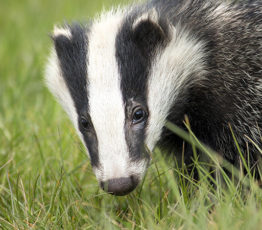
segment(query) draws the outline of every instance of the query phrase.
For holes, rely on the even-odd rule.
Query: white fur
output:
[[[51,54],[49,58],[46,70],[45,78],[46,84],[51,92],[53,93],[64,109],[77,130],[78,130],[77,119],[77,113],[74,104],[67,86],[62,76],[61,70],[59,66],[58,59],[54,49],[52,49]]]
[[[130,161],[130,159],[124,131],[125,119],[125,110],[120,85],[120,77],[118,65],[115,56],[115,43],[117,34],[123,21],[123,13],[119,10],[116,12],[111,12],[102,16],[97,22],[96,20],[90,30],[89,36],[88,69],[88,74],[89,86],[88,90],[89,98],[89,109],[93,124],[97,134],[98,142],[99,161],[101,165],[101,167],[93,169],[99,181],[104,181],[115,178],[124,177],[128,177],[133,174],[140,175],[144,172],[146,167],[144,162],[141,162],[134,166]]]
[[[202,78],[190,79],[187,77],[194,72],[200,76],[204,76],[204,59],[203,48],[204,44],[197,42],[194,37],[190,37],[188,33],[178,26],[175,28],[171,28],[172,32],[172,39],[164,50],[159,50],[151,68],[148,85],[148,105],[150,113],[149,121],[147,131],[146,143],[149,149],[152,151],[161,134],[162,128],[165,124],[168,113],[176,98],[185,83],[189,84]]]

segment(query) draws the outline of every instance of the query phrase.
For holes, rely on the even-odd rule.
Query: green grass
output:
[[[56,1],[46,0],[0,0],[0,229],[162,229],[262,229],[262,192],[250,174],[246,176],[241,175],[234,180],[229,180],[219,166],[220,159],[194,139],[193,135],[187,136],[196,147],[205,151],[225,182],[213,181],[207,169],[196,159],[196,168],[200,173],[200,180],[196,183],[186,172],[185,167],[179,168],[176,163],[175,159],[165,160],[157,148],[153,156],[153,160],[143,184],[138,187],[135,192],[125,197],[115,197],[106,194],[99,189],[83,147],[66,115],[48,92],[43,83],[43,76],[44,66],[51,44],[48,34],[52,29],[54,24],[66,21],[79,20],[84,21],[93,16],[102,9],[102,3],[106,8],[118,2],[111,1],[71,0]],[[170,124],[169,128],[174,129]]]

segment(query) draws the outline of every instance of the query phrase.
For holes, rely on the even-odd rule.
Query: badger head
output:
[[[186,67],[193,69],[189,53],[199,55],[198,50],[190,39],[186,38],[180,39],[173,34],[174,30],[163,20],[159,19],[156,12],[152,11],[142,14],[134,13],[130,16],[125,12],[118,10],[103,15],[87,27],[76,24],[54,29],[53,35],[54,47],[46,70],[46,82],[50,90],[57,98],[68,114],[85,146],[90,157],[93,170],[102,188],[109,193],[116,195],[125,195],[132,191],[139,183],[143,177],[150,160],[147,149],[152,150],[159,139],[173,100],[177,86],[182,84]],[[176,75],[176,82],[174,82],[174,75]]]

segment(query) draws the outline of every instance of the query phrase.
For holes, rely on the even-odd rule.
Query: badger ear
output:
[[[136,20],[133,25],[133,39],[136,45],[137,45],[144,55],[148,56],[148,55],[152,54],[159,45],[164,44],[167,39],[167,35],[165,25],[159,22],[156,11],[154,11],[143,15]]]
[[[71,31],[69,27],[64,27],[62,28],[55,26],[53,32],[53,33],[51,36],[53,40],[55,49],[56,52],[58,57],[60,57],[66,53],[67,53],[71,45],[72,36]]]
[[[55,24],[53,31],[52,38],[55,38],[61,36],[68,37],[66,38],[71,39],[72,36],[70,28],[67,26],[63,27],[59,27],[56,25]]]

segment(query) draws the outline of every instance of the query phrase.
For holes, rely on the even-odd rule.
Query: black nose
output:
[[[108,180],[109,181],[101,182],[100,184],[103,190],[113,195],[120,196],[126,195],[127,194],[134,190],[138,184],[139,181],[137,177],[133,176],[129,176],[131,177],[124,177],[112,179]]]

